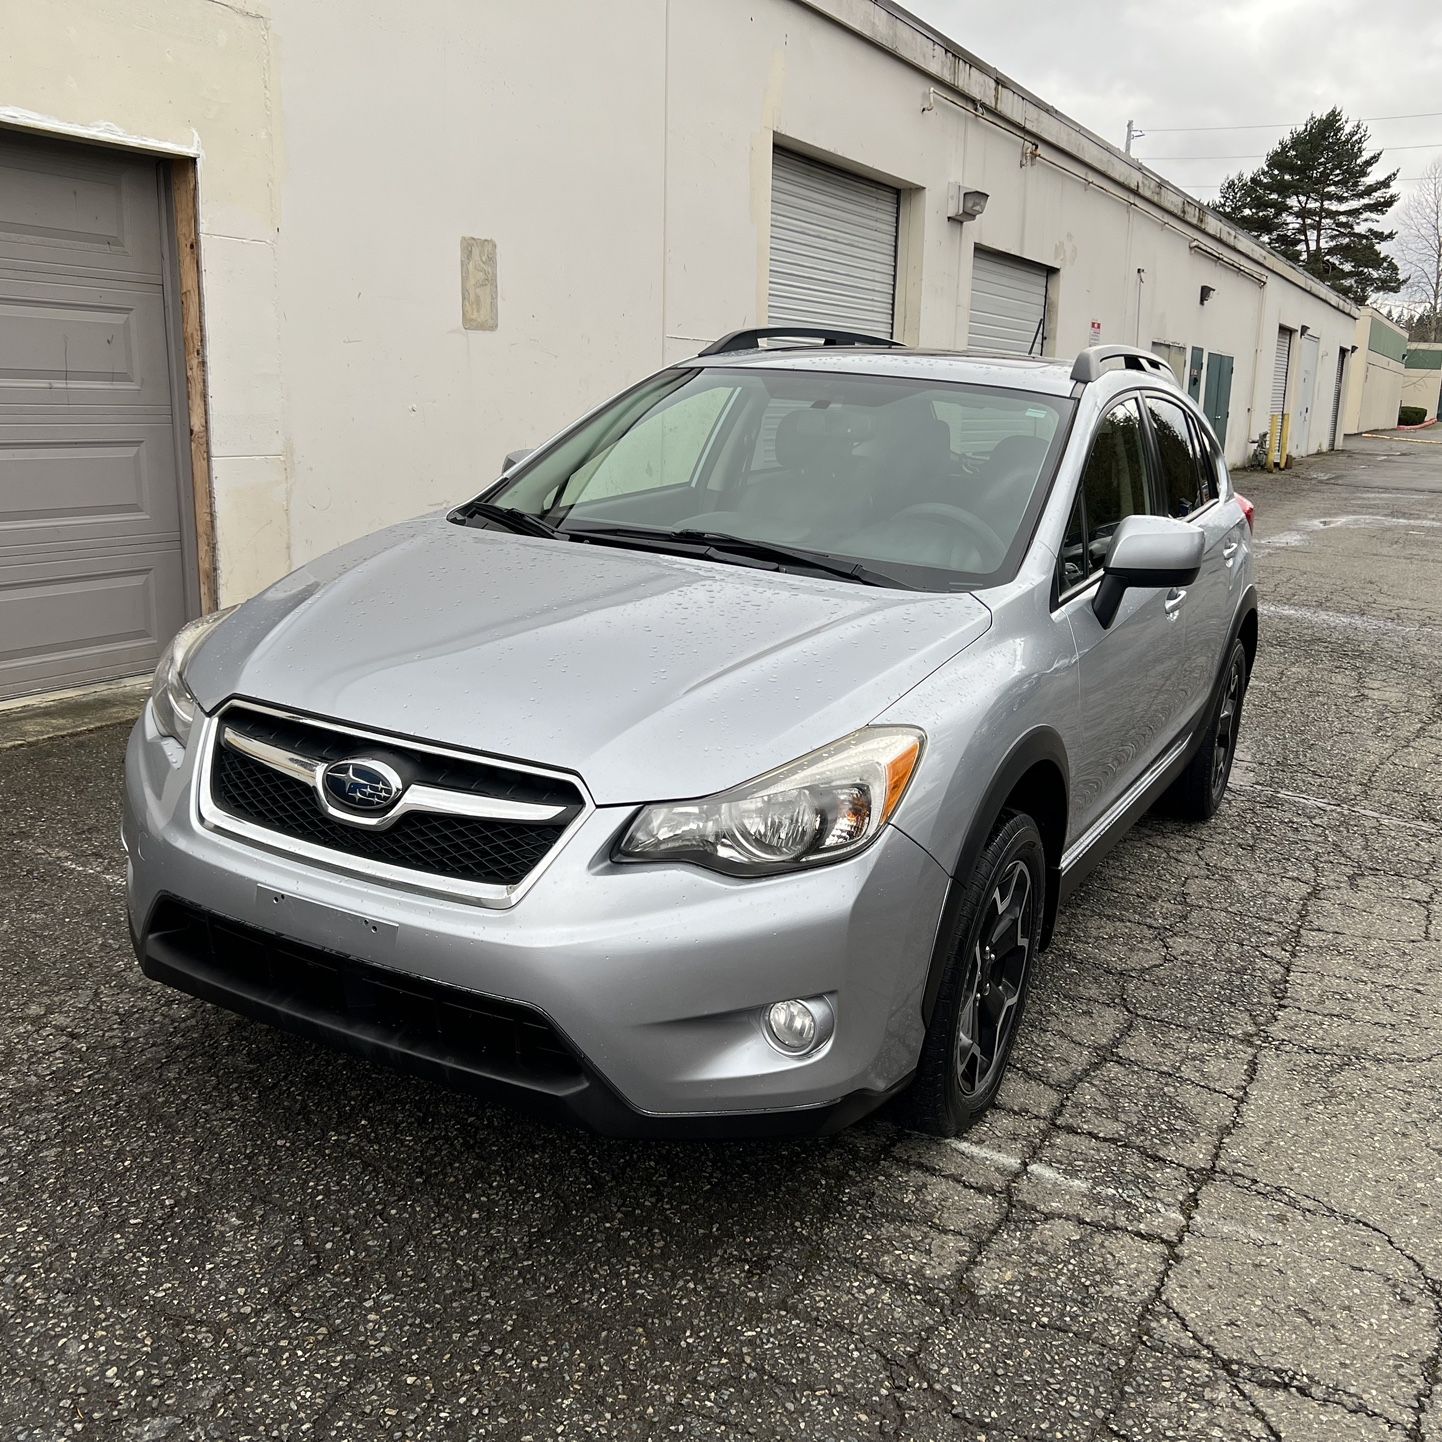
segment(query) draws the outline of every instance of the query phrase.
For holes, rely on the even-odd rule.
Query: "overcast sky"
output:
[[[1128,118],[1149,133],[1132,147],[1151,167],[1211,203],[1225,175],[1257,166],[1264,151],[1293,125],[1338,103],[1350,119],[1438,113],[1412,118],[1368,121],[1375,147],[1387,147],[1383,170],[1400,166],[1401,178],[1417,176],[1442,150],[1442,10],[1435,0],[1222,0],[1206,5],[1171,0],[1050,0],[1039,6],[1000,0],[901,0],[907,8],[1037,95],[1120,147]],[[1265,129],[1198,129],[1266,125]],[[1398,179],[1403,197],[1412,188]]]

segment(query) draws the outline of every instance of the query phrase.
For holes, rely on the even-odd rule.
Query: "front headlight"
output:
[[[919,729],[903,726],[869,726],[732,790],[698,801],[649,805],[640,812],[616,848],[617,861],[686,861],[731,874],[750,876],[770,875],[853,856],[874,841],[897,807],[914,772],[925,737]]]
[[[198,619],[181,628],[163,652],[154,674],[150,694],[150,703],[157,727],[161,733],[172,737],[184,744],[188,736],[197,704],[184,679],[186,665],[198,646],[216,625],[236,608],[230,607]]]

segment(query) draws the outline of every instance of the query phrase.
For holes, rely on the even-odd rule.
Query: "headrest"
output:
[[[1003,438],[994,446],[987,459],[985,466],[988,475],[995,479],[1005,474],[1029,471],[1034,476],[1039,470],[1049,447],[1049,442],[1041,437],[1014,435]]]
[[[788,412],[778,424],[774,447],[777,460],[783,467],[794,468],[823,461],[832,462],[850,455],[854,446],[874,433],[875,419],[866,411],[847,407],[807,407]]]
[[[951,456],[951,432],[946,423],[933,415],[923,415],[916,420],[911,428],[910,444],[919,458],[930,464],[943,465]]]

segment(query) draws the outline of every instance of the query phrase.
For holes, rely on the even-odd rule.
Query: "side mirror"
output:
[[[1103,566],[1103,577],[1092,607],[1102,627],[1111,626],[1126,590],[1133,587],[1154,588],[1185,586],[1197,579],[1205,547],[1205,536],[1198,527],[1177,519],[1134,514],[1124,519],[1115,530]]]
[[[524,448],[511,451],[505,457],[502,470],[503,474],[522,462],[533,452],[534,448]]]

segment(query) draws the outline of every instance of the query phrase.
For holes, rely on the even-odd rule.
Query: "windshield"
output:
[[[795,551],[860,563],[891,584],[937,590],[977,587],[1011,578],[1018,566],[1060,449],[1072,403],[1064,398],[982,386],[776,368],[682,368],[664,372],[623,395],[525,465],[486,499],[576,535],[620,527],[659,534],[704,533],[716,554],[726,551],[720,537],[748,543],[754,556],[766,546]]]

